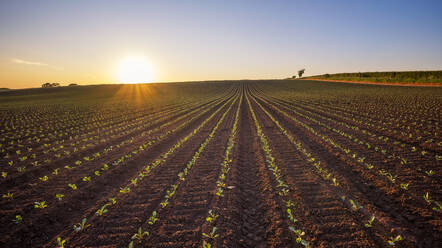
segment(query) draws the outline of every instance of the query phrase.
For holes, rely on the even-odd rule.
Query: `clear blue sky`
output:
[[[65,0],[39,1],[1,0],[0,8],[0,86],[15,88],[38,86],[44,81],[76,82],[82,84],[115,82],[115,65],[123,58],[129,56],[141,56],[148,59],[153,66],[156,81],[176,81],[214,79],[281,78],[291,76],[300,68],[306,68],[306,75],[340,72],[400,70],[442,70],[442,1],[369,0],[285,1],[183,1],[118,1],[104,0],[98,1]]]

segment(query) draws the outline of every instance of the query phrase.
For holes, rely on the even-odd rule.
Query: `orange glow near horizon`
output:
[[[126,58],[119,63],[117,70],[117,77],[119,82],[125,84],[150,83],[154,81],[154,75],[152,65],[143,58],[141,57],[129,57],[131,58]]]
[[[155,86],[146,84],[140,84],[128,84],[122,85],[116,93],[113,99],[122,99],[120,100],[126,99],[130,100],[134,103],[141,106],[142,105],[155,99],[159,96],[158,95],[155,90]]]

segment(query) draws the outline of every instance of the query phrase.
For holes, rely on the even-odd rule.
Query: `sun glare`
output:
[[[119,63],[118,70],[118,78],[119,82],[126,84],[149,83],[154,81],[154,77],[151,64],[146,61],[145,59],[141,58],[126,58]]]

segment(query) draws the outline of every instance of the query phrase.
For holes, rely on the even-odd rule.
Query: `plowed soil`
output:
[[[128,111],[112,112],[112,105],[102,108],[102,125],[88,117],[76,124],[59,122],[57,134],[66,131],[66,138],[50,137],[44,144],[29,139],[34,128],[43,130],[35,116],[22,122],[17,122],[29,109],[7,106],[3,107],[2,154],[0,170],[8,174],[0,179],[1,247],[61,247],[58,241],[65,240],[64,247],[206,247],[208,243],[213,247],[304,247],[297,238],[301,237],[312,247],[439,247],[442,242],[441,198],[442,144],[440,127],[442,99],[442,88],[405,88],[348,84],[340,85],[318,82],[288,81],[246,81],[193,85],[182,93],[188,100],[169,100],[150,108],[136,104],[127,104]],[[282,176],[277,178],[269,162],[269,152]],[[91,127],[78,136],[73,135],[72,127]],[[234,140],[229,160],[225,156],[230,136]],[[40,118],[48,118],[44,111],[55,111],[42,103]],[[268,150],[264,149],[262,136],[258,134],[258,124],[268,142]],[[281,195],[281,181],[287,183],[288,193]],[[5,131],[10,123],[17,123],[16,131]],[[85,108],[95,108],[95,100],[88,100]],[[207,219],[210,209],[216,216],[212,222]],[[226,172],[221,169],[224,162],[230,167]],[[44,201],[47,207],[41,208],[35,206]],[[77,229],[83,219],[87,225]],[[300,230],[305,234],[298,236],[294,229]],[[291,210],[294,220],[290,219],[287,208]],[[67,147],[79,148],[65,153]],[[127,96],[125,103],[136,100]],[[138,229],[145,234],[137,238]],[[18,148],[25,153],[15,153]],[[30,157],[22,161],[24,154]],[[257,117],[255,122],[251,110]],[[236,121],[236,132],[232,132]]]

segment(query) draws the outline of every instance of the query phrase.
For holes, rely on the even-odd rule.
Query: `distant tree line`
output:
[[[48,88],[59,87],[61,86],[60,83],[51,83],[47,82],[47,83],[42,84],[42,88]],[[76,86],[79,84],[72,83],[67,86]]]
[[[364,72],[346,73],[326,74],[309,77],[311,78],[340,80],[361,81],[387,82],[400,82],[423,83],[442,83],[442,70],[437,71],[402,71],[380,72]]]

